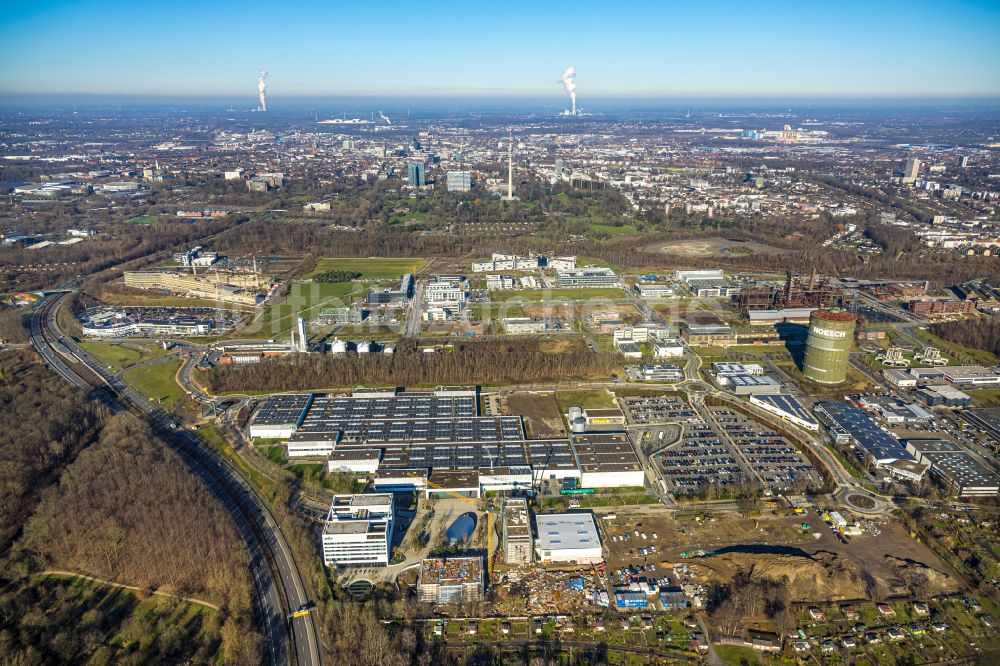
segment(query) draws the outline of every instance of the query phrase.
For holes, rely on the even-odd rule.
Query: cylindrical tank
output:
[[[356,347],[357,353],[368,353],[370,350],[370,343],[366,341],[362,341],[357,343]]]
[[[811,313],[802,370],[805,377],[818,383],[827,384],[836,384],[846,381],[850,354],[853,347],[856,318],[852,313],[838,310],[816,310]]]
[[[571,406],[568,413],[569,419],[571,422],[578,418],[582,417],[583,411],[581,407],[577,406]]]
[[[331,346],[331,353],[336,354],[345,354],[347,351],[347,342],[339,339],[335,339]]]
[[[586,431],[586,420],[582,417],[578,417],[571,420],[571,429],[573,433],[582,433]]]

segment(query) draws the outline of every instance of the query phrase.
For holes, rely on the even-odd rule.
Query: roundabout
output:
[[[866,491],[855,488],[850,488],[843,491],[840,495],[840,500],[845,507],[855,513],[867,516],[874,516],[883,514],[892,509],[892,504],[887,500],[870,493]]]

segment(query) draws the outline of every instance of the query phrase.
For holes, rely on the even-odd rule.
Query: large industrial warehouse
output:
[[[821,402],[816,404],[816,413],[828,428],[836,442],[852,442],[861,448],[876,467],[883,467],[899,460],[914,460],[913,456],[896,440],[885,431],[860,409],[851,404],[834,402]]]
[[[289,458],[323,458],[330,471],[373,474],[377,491],[416,491],[431,495],[447,490],[475,497],[486,491],[528,491],[534,483],[578,478],[581,488],[644,486],[645,474],[629,438],[624,432],[575,433],[569,438],[527,439],[520,416],[479,416],[475,390],[441,389],[433,391],[407,392],[392,390],[358,391],[350,395],[285,394],[268,397],[256,411],[248,428],[251,438],[286,439]],[[461,471],[466,473],[458,486],[447,471]]]
[[[541,514],[536,515],[537,534],[535,551],[539,561],[545,563],[565,563],[594,564],[603,560],[603,553],[594,516],[592,512],[575,512],[577,513]]]

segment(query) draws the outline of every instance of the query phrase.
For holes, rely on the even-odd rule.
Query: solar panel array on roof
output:
[[[472,396],[438,396],[428,393],[403,393],[388,397],[329,396],[316,399],[308,417],[309,420],[338,420],[343,421],[381,419],[419,419],[473,417],[477,416],[476,398]]]
[[[546,439],[544,440],[527,440],[525,444],[530,464],[537,469],[577,469],[576,455],[567,439]]]
[[[851,404],[832,402],[822,402],[817,404],[817,409],[839,428],[845,431],[880,465],[897,460],[913,460],[913,456],[908,453],[902,445],[881,428],[866,414],[860,409]]]
[[[342,442],[434,442],[438,441],[457,442],[490,442],[523,440],[524,436],[519,417],[506,416],[502,417],[458,417],[431,419],[368,419],[356,418],[348,420],[313,420],[308,417],[299,430],[303,432],[320,432],[343,431]]]
[[[575,449],[580,468],[585,471],[613,472],[618,471],[633,471],[642,467],[630,441],[624,433],[603,433],[601,434],[575,435],[572,439],[572,445]]]
[[[380,469],[465,469],[533,466],[537,469],[578,470],[582,464],[593,470],[612,471],[637,469],[640,463],[626,435],[609,433],[579,437],[574,444],[566,439],[526,440],[521,418],[517,416],[480,417],[475,396],[422,393],[401,393],[396,395],[350,396],[326,396],[305,394],[272,396],[260,407],[258,422],[264,424],[295,424],[296,437],[308,439],[327,435],[335,442],[337,456],[348,456],[353,452],[375,458],[381,457]]]
[[[388,447],[384,449],[381,466],[387,468],[408,468],[417,467],[442,468],[465,468],[527,466],[527,460],[522,441],[502,443],[485,443],[481,442],[460,444],[432,443],[415,444],[398,447]],[[338,452],[355,448],[370,448],[371,444],[355,444],[346,443],[337,447]]]
[[[312,394],[282,394],[269,396],[258,409],[253,419],[254,425],[276,425],[299,424],[315,398]]]
[[[755,396],[756,400],[769,403],[777,409],[807,423],[817,423],[812,416],[795,397],[789,394],[772,394]]]

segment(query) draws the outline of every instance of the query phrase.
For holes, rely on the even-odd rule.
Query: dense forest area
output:
[[[705,260],[646,249],[661,242],[716,236],[762,242],[786,250],[781,256],[782,267],[805,273],[815,268],[822,274],[862,278],[928,279],[938,284],[952,284],[980,276],[1000,280],[1000,265],[991,257],[957,256],[952,252],[922,247],[914,234],[902,228],[873,225],[870,236],[884,249],[881,255],[821,247],[817,241],[833,236],[839,225],[827,219],[803,220],[793,218],[764,220],[740,217],[728,219],[668,218],[654,212],[646,213],[647,220],[633,219],[639,234],[598,239],[577,216],[593,215],[610,224],[622,219],[615,198],[588,192],[562,196],[542,194],[542,204],[526,200],[512,206],[541,210],[545,216],[530,233],[503,233],[503,226],[485,229],[446,224],[455,220],[455,210],[443,216],[429,229],[370,221],[362,231],[354,232],[330,225],[325,221],[343,222],[340,218],[292,219],[263,216],[215,239],[218,250],[235,255],[254,252],[276,255],[309,253],[313,257],[336,256],[354,257],[373,256],[487,256],[492,252],[551,252],[592,257],[624,269],[662,266],[677,267],[703,265]],[[710,258],[712,264],[734,271],[775,271],[773,254],[734,254]],[[587,239],[568,242],[567,233],[579,233]]]
[[[1000,318],[990,317],[985,319],[965,319],[948,322],[938,323],[931,325],[930,330],[933,334],[948,341],[977,349],[988,351],[996,355],[1000,355]]]
[[[180,458],[152,435],[147,426],[129,414],[110,416],[105,408],[49,372],[31,350],[9,350],[0,355],[0,409],[8,417],[0,433],[0,571],[0,582],[12,591],[26,585],[32,573],[45,569],[67,569],[122,583],[207,599],[222,607],[220,635],[227,658],[232,663],[252,663],[257,660],[259,637],[253,626],[247,553],[227,512],[206,487],[186,467]],[[38,618],[22,646],[29,652],[31,631],[49,628],[57,616],[33,613]],[[0,641],[14,640],[7,632],[19,615],[0,614]]]
[[[27,324],[25,314],[20,308],[0,308],[0,341],[8,343],[24,343],[29,341]]]
[[[251,622],[252,610],[247,555],[242,541],[225,509],[202,483],[189,472],[181,459],[153,436],[146,425],[127,413],[109,418],[97,443],[83,450],[56,484],[45,490],[39,505],[24,527],[24,536],[17,545],[18,555],[36,559],[40,566],[87,572],[101,578],[208,599],[222,606],[227,615],[223,631],[227,654],[244,658],[258,653],[258,639]]]
[[[17,536],[24,521],[38,501],[42,490],[56,481],[61,470],[74,459],[83,448],[95,441],[103,410],[88,402],[83,394],[63,382],[44,367],[30,351],[8,351],[0,355],[0,411],[4,416],[5,427],[0,428],[0,551],[6,550]]]
[[[546,352],[539,349],[535,341],[517,340],[513,341],[461,341],[439,353],[423,353],[412,340],[401,342],[394,354],[329,355],[321,356],[294,355],[251,365],[220,366],[208,371],[206,379],[209,389],[215,393],[272,390],[276,391],[301,390],[362,385],[415,386],[426,385],[517,383],[557,381],[574,378],[606,378],[621,365],[621,355],[609,352],[593,353],[581,346],[565,352]]]

